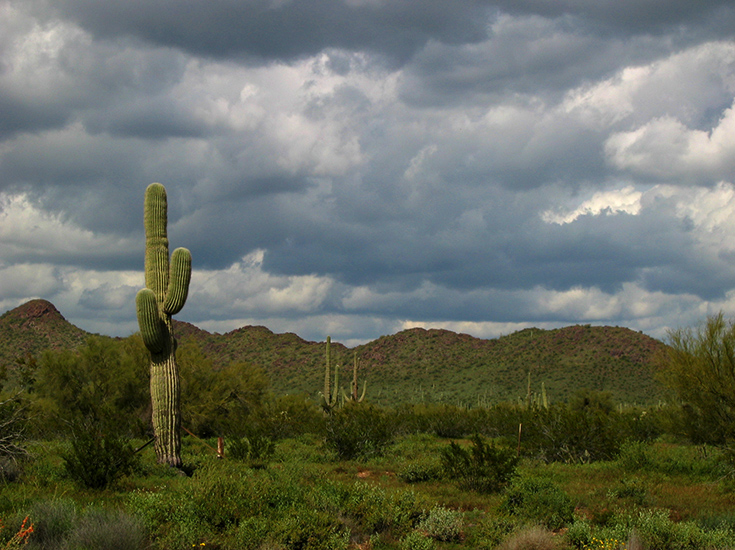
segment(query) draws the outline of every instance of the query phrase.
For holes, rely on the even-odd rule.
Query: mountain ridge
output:
[[[529,374],[533,393],[541,393],[541,383],[552,401],[565,399],[581,388],[608,391],[620,402],[650,404],[660,398],[661,388],[654,376],[654,358],[666,345],[651,337],[624,327],[573,325],[558,329],[529,328],[494,339],[484,339],[443,329],[412,328],[351,348],[332,341],[333,364],[340,365],[341,387],[349,388],[355,354],[358,359],[360,385],[367,379],[369,399],[380,404],[394,405],[406,402],[444,402],[466,405],[482,404],[526,397]],[[181,346],[198,346],[217,369],[234,362],[245,362],[261,366],[268,375],[275,393],[303,393],[315,398],[324,383],[325,343],[308,341],[293,333],[275,333],[263,326],[244,326],[223,334],[209,332],[190,323],[175,320],[175,331]],[[72,349],[82,345],[91,334],[69,323],[50,301],[32,300],[0,316],[0,367],[13,363],[17,358],[36,354],[45,349]]]

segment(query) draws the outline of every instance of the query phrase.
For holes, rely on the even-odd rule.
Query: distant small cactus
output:
[[[336,409],[340,403],[339,396],[339,365],[335,366],[334,381],[332,385],[331,372],[331,337],[327,335],[326,344],[326,358],[325,371],[324,390],[321,394],[321,406],[327,414],[331,414]]]
[[[360,396],[358,398],[358,366],[359,362],[358,357],[355,351],[353,358],[353,377],[351,385],[351,394],[345,399],[355,402],[363,402],[366,392],[366,381],[363,385],[363,390]]]

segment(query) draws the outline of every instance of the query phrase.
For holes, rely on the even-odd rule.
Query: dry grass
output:
[[[554,550],[556,546],[554,538],[551,532],[539,526],[528,527],[513,534],[500,545],[496,550]]]

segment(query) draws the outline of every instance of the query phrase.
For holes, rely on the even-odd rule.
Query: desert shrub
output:
[[[645,485],[640,479],[623,477],[608,492],[608,496],[612,498],[627,499],[640,506],[645,504],[647,497],[648,491]]]
[[[619,414],[615,411],[608,394],[584,391],[578,393],[566,404],[553,405],[547,409],[539,408],[531,410],[531,416],[523,423],[523,449],[525,453],[548,462],[557,461],[571,463],[586,463],[599,460],[609,460],[617,457],[623,438],[623,433],[620,428]]]
[[[513,450],[497,447],[493,444],[487,444],[481,436],[475,434],[471,439],[471,445],[469,449],[464,448],[455,442],[451,442],[448,447],[441,450],[441,464],[443,473],[447,478],[457,480],[462,488],[483,493],[496,492],[509,482],[516,470],[518,459]]]
[[[442,470],[440,462],[432,457],[429,457],[423,460],[414,460],[404,465],[397,473],[397,477],[402,481],[406,483],[415,483],[440,479],[442,476]]]
[[[400,550],[433,550],[435,546],[434,540],[418,531],[411,531],[402,539],[399,546]]]
[[[22,472],[22,465],[16,460],[6,457],[0,457],[0,483],[11,483],[17,480],[20,476]]]
[[[498,545],[509,537],[514,532],[519,528],[518,522],[506,515],[502,514],[498,515],[492,514],[487,514],[469,533],[466,543],[468,547],[478,550],[495,550]]]
[[[368,534],[390,532],[397,538],[403,536],[425,516],[424,511],[427,507],[425,501],[412,491],[390,492],[383,488],[373,484],[360,481],[348,486],[344,485],[338,487],[332,486],[332,490],[336,490],[339,494],[333,500],[335,508],[348,516],[355,526],[353,530]]]
[[[649,444],[643,442],[630,440],[625,442],[621,445],[619,454],[617,458],[618,464],[627,471],[638,471],[648,469],[652,466],[652,458]]]
[[[552,534],[547,530],[539,526],[532,526],[518,531],[511,535],[502,543],[498,546],[497,550],[553,550],[556,546]]]
[[[37,377],[34,387],[34,410],[36,430],[42,434],[62,433],[69,422],[90,421],[110,435],[143,435],[148,429],[147,409],[150,405],[148,377],[149,371],[149,356],[139,335],[119,341],[107,337],[90,336],[85,345],[75,350],[45,350],[38,361]]]
[[[502,508],[505,512],[542,525],[550,529],[560,529],[573,520],[574,506],[569,496],[551,481],[539,478],[522,478],[514,481],[507,489]]]
[[[592,528],[588,520],[577,519],[569,526],[565,537],[568,543],[574,548],[587,548],[591,544],[593,537],[592,532]]]
[[[293,438],[306,434],[324,435],[325,422],[322,409],[305,395],[285,395],[276,397],[265,405],[270,435],[275,439]]]
[[[247,461],[251,467],[263,467],[273,455],[275,450],[275,442],[267,435],[261,431],[257,430],[252,430],[247,436],[239,437],[232,437],[227,439],[227,448],[226,455],[230,458]]]
[[[431,434],[446,438],[456,438],[463,437],[476,431],[477,422],[471,411],[465,408],[447,404],[431,403],[423,403],[419,404],[403,404],[396,408],[393,415],[393,421],[396,427],[396,431],[402,434]]]
[[[723,526],[710,530],[704,530],[693,521],[675,522],[670,519],[668,510],[660,509],[649,509],[636,511],[624,511],[614,515],[606,526],[596,530],[593,534],[598,540],[628,541],[628,548],[635,548],[677,550],[697,550],[730,549],[735,538],[735,532],[728,526]],[[577,530],[576,523],[570,529],[570,533]]]
[[[295,510],[279,519],[273,527],[274,538],[286,548],[304,550],[346,550],[349,544],[350,530],[345,528],[335,517],[324,512],[308,508]]]
[[[23,442],[26,436],[26,404],[21,400],[20,395],[17,394],[11,397],[4,398],[0,397],[0,480],[9,480],[15,468],[11,468],[17,460],[29,456]]]
[[[419,523],[417,527],[418,530],[434,540],[447,542],[456,541],[460,538],[463,525],[463,518],[461,512],[440,506],[435,506],[429,512]]]
[[[385,449],[390,443],[393,437],[393,432],[386,413],[377,407],[366,403],[347,403],[344,407],[333,413],[327,421],[326,444],[337,456],[341,460],[351,460],[359,457],[366,458],[382,455]]]
[[[129,474],[137,462],[131,446],[119,437],[101,435],[89,428],[82,426],[75,429],[71,444],[71,450],[63,453],[64,466],[67,473],[73,480],[89,488],[100,489],[105,487],[121,476]]]
[[[660,406],[642,410],[638,408],[632,408],[626,409],[620,413],[620,428],[626,438],[633,441],[650,442],[654,441],[665,432],[670,414],[667,406]]]
[[[64,548],[71,550],[139,550],[145,547],[146,541],[146,532],[141,522],[135,518],[122,512],[112,512],[96,509],[87,511],[71,532]]]

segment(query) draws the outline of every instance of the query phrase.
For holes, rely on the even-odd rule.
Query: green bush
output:
[[[632,479],[624,477],[608,491],[608,496],[612,498],[625,499],[632,501],[635,505],[643,506],[646,502],[648,491],[643,482],[639,479]]]
[[[619,454],[617,458],[618,464],[627,471],[634,472],[651,468],[653,462],[651,456],[650,445],[646,443],[638,441],[626,441],[621,446]]]
[[[502,515],[488,514],[478,523],[474,529],[469,532],[467,543],[468,547],[478,550],[495,550],[496,547],[518,529],[518,522],[506,515]]]
[[[131,472],[137,461],[131,446],[118,437],[100,435],[90,429],[82,428],[76,429],[71,444],[71,451],[63,453],[64,466],[67,473],[73,480],[89,488],[100,489],[105,487],[118,478]]]
[[[580,392],[567,404],[552,405],[549,409],[540,408],[531,410],[528,418],[523,422],[523,437],[522,448],[525,454],[548,462],[585,463],[601,460],[611,460],[617,456],[623,439],[620,416],[614,409],[608,394],[597,392]]]
[[[498,448],[492,443],[488,445],[480,435],[476,434],[471,439],[471,447],[467,450],[455,442],[451,442],[448,447],[441,450],[441,464],[443,473],[447,478],[457,480],[462,488],[483,493],[496,492],[509,482],[515,472],[518,461],[516,454],[510,449]]]
[[[276,541],[282,544],[286,548],[304,550],[346,550],[349,544],[350,530],[341,525],[339,521],[330,514],[307,508],[292,510],[290,514],[284,516],[277,521],[273,530]]]
[[[227,439],[227,447],[226,456],[236,460],[244,460],[249,462],[250,466],[255,467],[263,467],[273,456],[275,449],[275,443],[267,434],[254,430],[248,436],[240,437],[231,437]]]
[[[436,480],[442,477],[442,471],[441,464],[436,460],[429,458],[424,460],[415,460],[404,465],[402,469],[397,472],[397,478],[406,483],[415,483]]]
[[[420,532],[416,531],[411,531],[402,539],[399,546],[400,550],[432,550],[435,548],[435,544],[433,540]]]
[[[327,425],[326,444],[337,456],[341,460],[351,460],[357,458],[368,458],[381,455],[392,440],[393,432],[386,414],[378,407],[365,403],[355,403],[351,402],[335,412],[328,418]]]
[[[570,497],[552,482],[548,480],[537,478],[523,478],[516,480],[507,488],[502,510],[508,513],[543,525],[549,529],[559,529],[572,522],[574,507]]]
[[[695,523],[690,521],[678,522],[671,521],[667,510],[659,509],[653,509],[634,512],[626,512],[616,517],[612,529],[617,531],[616,537],[628,536],[633,532],[644,548],[660,548],[668,550],[708,550],[712,548],[732,549],[732,544],[735,539],[735,532],[726,527],[710,531],[703,530]]]
[[[419,522],[417,529],[433,539],[438,541],[449,542],[456,541],[460,538],[463,525],[463,520],[462,513],[458,511],[449,509],[442,506],[436,506],[429,511],[428,515]]]

